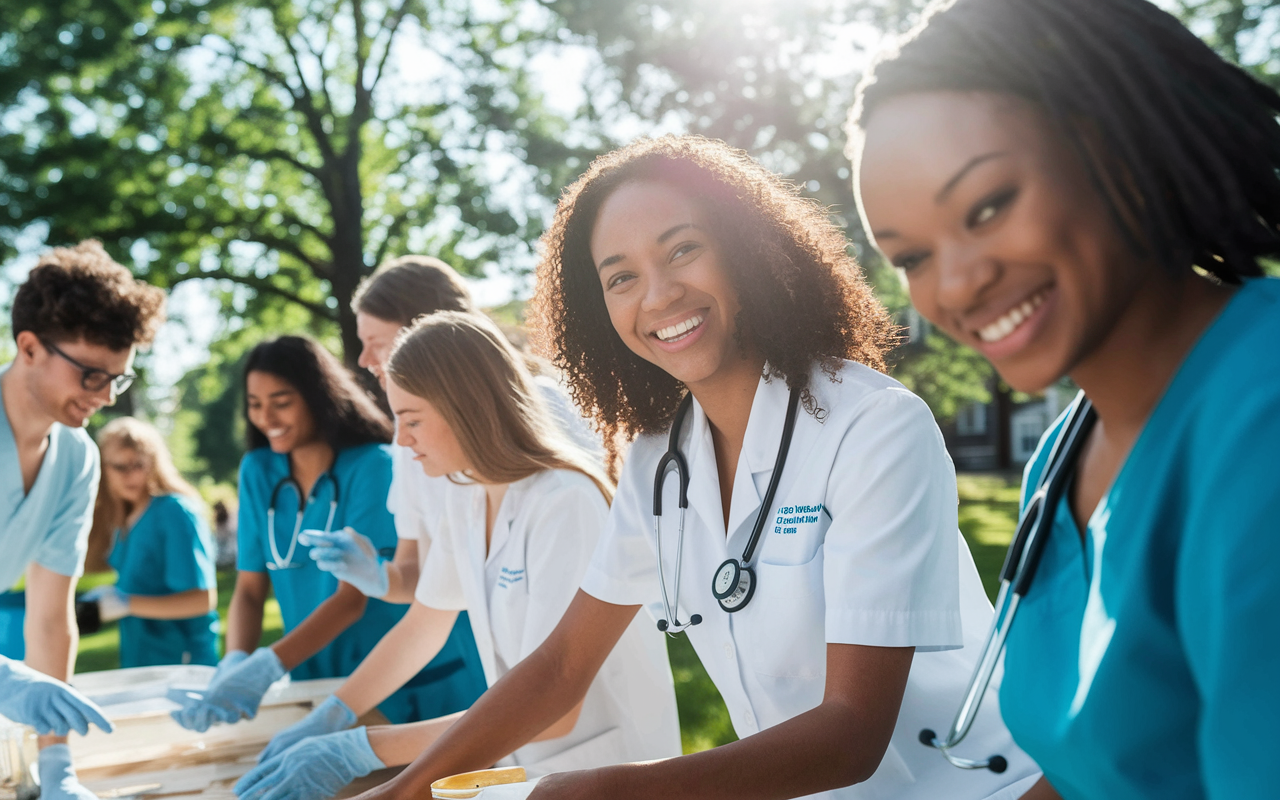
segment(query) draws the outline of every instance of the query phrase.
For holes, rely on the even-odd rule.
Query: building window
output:
[[[986,404],[974,402],[967,405],[961,409],[956,419],[956,432],[958,436],[979,436],[987,434],[987,408]]]

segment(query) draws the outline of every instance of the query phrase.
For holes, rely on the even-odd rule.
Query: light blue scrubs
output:
[[[290,560],[297,568],[269,570],[267,565],[274,562],[266,531],[268,505],[274,487],[289,474],[288,456],[261,447],[245,455],[240,468],[237,566],[242,571],[267,572],[280,607],[286,633],[296,627],[337,590],[338,580],[315,565],[306,546],[298,543]],[[394,724],[431,718],[467,709],[486,688],[482,671],[467,666],[479,664],[468,622],[460,619],[443,650],[420,673],[378,707]],[[393,518],[385,506],[391,481],[392,459],[386,446],[371,444],[340,450],[330,471],[338,487],[339,504],[331,526],[334,531],[349,526],[370,538],[385,558],[394,555],[397,539]],[[347,677],[386,633],[399,621],[408,607],[370,598],[364,615],[325,648],[290,672],[295,679]],[[298,500],[292,488],[281,488],[276,500],[274,534],[279,556],[286,559],[295,527]],[[335,483],[326,476],[316,481],[305,510],[301,529],[324,529],[329,513]]]
[[[16,444],[7,409],[0,408],[0,499],[0,591],[12,587],[33,561],[57,574],[76,578],[82,572],[100,469],[97,448],[86,432],[54,423],[48,437],[48,445],[35,481],[29,492],[24,491]],[[21,659],[21,642],[13,641],[21,627],[21,604],[11,596],[3,605],[6,618],[2,628],[13,633],[4,637],[4,655]],[[0,370],[1,376],[9,369],[7,365]]]
[[[1280,797],[1280,762],[1275,745],[1280,713],[1280,407],[1280,280],[1258,279],[1247,282],[1193,349],[1157,405],[1111,487],[1088,522],[1083,542],[1064,497],[1034,582],[1021,607],[1008,641],[1000,700],[1005,721],[1020,746],[1035,759],[1063,798],[1158,799]],[[1037,481],[1062,422],[1046,434],[1024,477],[1024,500]]]
[[[216,576],[212,558],[212,538],[200,507],[187,497],[171,494],[154,497],[128,533],[118,532],[107,562],[118,573],[117,588],[127,595],[164,596],[192,590],[216,588]],[[130,616],[119,621],[121,667],[185,664],[217,665],[218,612],[211,611],[193,618],[166,620],[146,619]]]

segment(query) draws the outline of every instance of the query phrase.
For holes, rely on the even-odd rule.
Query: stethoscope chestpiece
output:
[[[750,565],[740,562],[736,559],[730,558],[721,564],[714,575],[712,585],[712,593],[722,609],[729,613],[737,612],[750,601],[755,591],[755,573]]]

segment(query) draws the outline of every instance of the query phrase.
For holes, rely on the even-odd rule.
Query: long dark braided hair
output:
[[[1177,275],[1194,265],[1230,284],[1262,273],[1257,258],[1280,253],[1280,95],[1236,66],[1224,61],[1174,17],[1145,0],[949,0],[934,6],[895,52],[885,54],[864,79],[851,118],[851,128],[863,128],[876,108],[890,97],[925,91],[984,91],[1017,95],[1039,105],[1080,155],[1119,226],[1138,252],[1151,256]]]

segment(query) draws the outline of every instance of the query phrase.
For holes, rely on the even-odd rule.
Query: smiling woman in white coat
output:
[[[574,597],[605,524],[614,487],[592,454],[573,446],[554,420],[523,360],[493,323],[477,313],[441,312],[419,320],[399,337],[386,365],[388,400],[397,419],[397,442],[410,450],[426,475],[443,478],[441,503],[411,608],[331,699],[311,713],[323,715],[338,705],[355,717],[367,712],[430,661],[444,644],[460,611],[466,611],[490,686],[535,650],[553,630]],[[638,619],[626,629],[583,696],[521,746],[500,754],[502,766],[522,766],[530,776],[680,755],[680,739],[673,684],[662,634]],[[332,795],[349,781],[383,767],[410,763],[461,715],[373,729],[361,727],[308,737],[306,721],[277,736],[254,769],[235,786],[238,796],[252,800],[318,800]]]
[[[364,798],[419,796],[434,779],[488,765],[556,722],[582,698],[619,637],[640,618],[666,632],[684,630],[725,701],[741,741],[678,759],[559,773],[539,781],[531,798],[787,798],[1013,798],[1036,780],[1036,767],[1013,743],[1000,717],[993,687],[958,758],[1001,757],[1006,769],[959,772],[918,740],[922,728],[946,724],[963,694],[992,614],[967,548],[958,532],[955,475],[934,420],[923,402],[882,372],[894,329],[824,210],[741,152],[700,136],[644,140],[598,159],[563,196],[545,242],[531,318],[583,411],[593,415],[608,445],[633,437],[607,524],[576,596],[557,628],[397,778]]]

